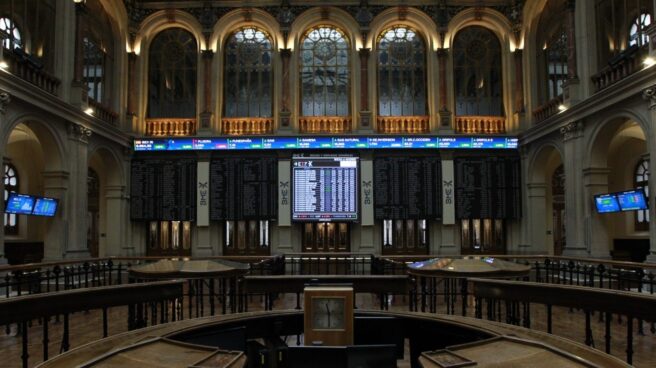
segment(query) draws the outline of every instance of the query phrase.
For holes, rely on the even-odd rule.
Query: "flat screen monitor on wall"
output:
[[[5,212],[8,213],[18,214],[31,215],[33,211],[35,201],[35,197],[28,195],[21,194],[15,193],[9,193],[5,206]]]
[[[644,210],[648,208],[647,201],[644,191],[641,189],[636,189],[617,193],[620,210],[625,211]]]
[[[359,161],[358,157],[346,156],[294,156],[292,160],[292,180],[293,184],[292,201],[292,220],[297,221],[358,221]]]
[[[50,217],[55,216],[57,209],[58,205],[58,201],[57,199],[42,197],[37,197],[35,202],[33,210],[32,215],[41,216],[45,216]]]
[[[608,213],[619,212],[620,208],[617,196],[614,194],[603,194],[599,195],[594,196],[596,208],[598,213]]]

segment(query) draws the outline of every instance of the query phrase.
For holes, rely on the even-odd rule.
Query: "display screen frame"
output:
[[[647,210],[649,207],[647,198],[643,189],[641,188],[616,193],[618,204],[622,212],[634,211]],[[623,206],[623,198],[636,194],[641,195],[641,203],[644,205],[640,207],[627,207]]]
[[[5,202],[5,213],[14,214],[31,215],[33,211],[36,200],[36,197],[30,195],[17,193],[15,192],[10,192],[6,201]],[[30,207],[29,211],[17,209],[15,210],[9,205],[13,200],[20,200],[20,204],[27,200],[31,201],[30,202]],[[23,207],[23,205],[20,206]]]
[[[55,198],[45,197],[36,197],[36,199],[34,203],[32,215],[37,216],[49,217],[53,217],[56,215],[59,205],[59,200]],[[37,209],[40,202],[43,202],[54,203],[54,210],[50,212],[37,212]]]
[[[596,211],[600,214],[613,213],[621,212],[621,210],[617,196],[613,193],[607,193],[603,194],[594,195],[594,199]],[[612,208],[613,209],[603,210],[604,206],[600,206],[600,200],[604,199],[608,198],[612,200],[614,204]]]
[[[310,155],[298,154],[292,156],[291,165],[291,220],[298,223],[311,222],[358,222],[360,219],[360,181],[360,157],[352,154],[324,154]],[[313,214],[296,210],[296,200],[297,196],[296,189],[296,176],[295,163],[299,161],[320,160],[329,160],[331,159],[335,160],[342,159],[350,159],[344,161],[355,161],[356,169],[356,176],[354,180],[355,184],[355,208],[353,212],[341,212],[346,215],[341,215],[337,212],[316,212]]]

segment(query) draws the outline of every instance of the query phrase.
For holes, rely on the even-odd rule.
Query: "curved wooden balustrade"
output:
[[[455,116],[455,130],[457,133],[474,134],[501,134],[505,133],[505,117],[499,116]]]
[[[416,133],[428,133],[430,130],[430,116],[377,116],[377,128],[378,132],[383,133],[397,134],[402,133],[407,133],[411,134]]]
[[[350,116],[304,116],[299,118],[299,131],[302,133],[347,133],[352,131],[352,120]]]
[[[145,118],[146,130],[145,135],[150,136],[188,136],[196,134],[196,118]]]
[[[274,131],[274,118],[247,118],[222,118],[221,123],[221,130],[224,134],[231,135],[253,135],[272,134]]]
[[[646,295],[615,290],[605,290],[578,286],[562,285],[551,285],[539,283],[498,280],[478,279],[468,279],[473,286],[473,293],[476,299],[476,316],[482,319],[484,306],[486,306],[488,319],[501,319],[501,301],[505,302],[506,322],[519,325],[521,320],[525,328],[530,326],[530,302],[547,305],[548,331],[552,331],[552,320],[551,307],[558,306],[581,309],[585,312],[586,328],[586,345],[593,345],[591,323],[591,313],[595,311],[604,314],[606,332],[605,336],[605,351],[610,354],[612,314],[628,317],[627,324],[627,362],[632,365],[633,323],[634,319],[656,322],[656,297],[652,295]]]
[[[5,325],[17,323],[21,326],[22,342],[22,367],[28,367],[28,322],[34,320],[41,320],[43,328],[43,359],[47,360],[49,356],[48,344],[49,340],[48,328],[50,317],[63,315],[63,331],[61,351],[68,351],[70,346],[69,337],[69,314],[97,309],[103,309],[103,336],[108,336],[108,323],[107,312],[108,308],[118,306],[130,306],[128,325],[131,329],[147,326],[149,318],[145,317],[148,308],[154,314],[159,304],[160,308],[160,322],[168,321],[170,311],[170,318],[174,321],[182,317],[181,311],[175,309],[183,295],[183,281],[165,281],[160,282],[110,286],[95,288],[86,288],[47,293],[28,295],[0,300],[0,324]],[[156,324],[158,320],[155,315],[151,315],[150,322]]]
[[[642,69],[642,62],[643,56],[648,52],[648,48],[646,45],[640,48],[634,47],[627,49],[615,57],[602,69],[591,77],[596,92],[600,91],[620,81],[630,75]]]
[[[387,335],[403,337],[410,345],[409,358],[414,364],[422,351],[445,348],[450,349],[457,348],[456,344],[474,341],[480,344],[495,342],[507,336],[517,342],[524,342],[545,350],[556,349],[561,356],[567,357],[573,362],[579,362],[576,366],[612,368],[629,366],[618,359],[581,344],[556,336],[515,326],[462,317],[402,312],[388,312],[357,310],[355,314],[355,327],[358,334],[358,317],[361,321],[378,319],[377,325],[370,321],[369,326],[378,327]],[[180,342],[197,341],[197,336],[212,336],[212,332],[220,334],[224,329],[240,328],[248,338],[270,338],[273,330],[282,336],[293,336],[303,333],[303,311],[265,311],[180,321],[138,330],[104,339],[67,352],[39,365],[39,368],[53,368],[79,366],[85,366],[110,353],[130,349],[150,339],[162,338]],[[477,359],[481,366],[519,366],[511,363],[519,357],[514,356],[499,360],[499,356],[490,355]],[[544,359],[544,353],[536,356],[524,356],[524,363],[537,359]],[[172,352],[160,351],[164,357]],[[386,328],[388,322],[397,328]]]
[[[560,95],[550,100],[533,111],[534,122],[539,123],[556,114],[559,112],[559,107],[563,102],[563,97],[564,96]]]

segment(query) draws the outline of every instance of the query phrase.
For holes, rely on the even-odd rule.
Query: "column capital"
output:
[[[215,51],[211,50],[212,49],[201,50],[202,58],[206,60],[211,59],[213,58],[214,52]]]
[[[368,57],[370,55],[371,51],[371,49],[369,48],[363,48],[365,47],[358,49],[358,54],[359,52],[360,57]]]
[[[287,48],[281,48],[279,50],[281,57],[286,58],[290,58],[291,56],[291,49]]]
[[[85,143],[88,143],[88,139],[92,134],[92,129],[88,128],[83,125],[74,123],[69,123],[67,128],[68,130],[69,138]]]
[[[579,120],[577,121],[569,122],[564,126],[560,128],[560,132],[563,137],[563,142],[567,141],[571,139],[575,139],[583,136],[584,125],[583,121]]]
[[[7,92],[3,90],[0,90],[0,113],[4,114],[6,111],[7,106],[11,101],[11,95]]]
[[[649,109],[652,110],[656,109],[656,85],[652,85],[644,90],[643,91],[642,97],[649,102]]]

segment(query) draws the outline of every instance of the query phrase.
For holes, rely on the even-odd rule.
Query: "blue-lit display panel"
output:
[[[647,201],[643,190],[639,189],[640,190],[635,190],[620,192],[616,194],[619,204],[620,209],[623,211],[629,211],[644,210],[648,208]]]
[[[33,211],[35,199],[33,196],[14,193],[9,193],[6,203],[5,208],[6,213],[20,214],[31,215]]]
[[[38,216],[45,216],[50,217],[55,216],[57,209],[58,205],[58,201],[57,199],[41,197],[37,197],[32,214]]]
[[[598,213],[608,213],[619,212],[620,208],[616,194],[604,194],[602,195],[596,195],[594,196],[596,207]]]
[[[269,137],[240,137],[230,138],[226,137],[212,138],[166,138],[138,139],[134,141],[134,151],[177,151],[208,150],[257,150],[282,149],[397,149],[518,149],[518,139],[514,137],[489,137],[463,136],[451,137],[429,136],[414,136],[410,137],[398,136],[354,136],[332,137],[323,136],[313,137],[284,137],[273,136]]]

